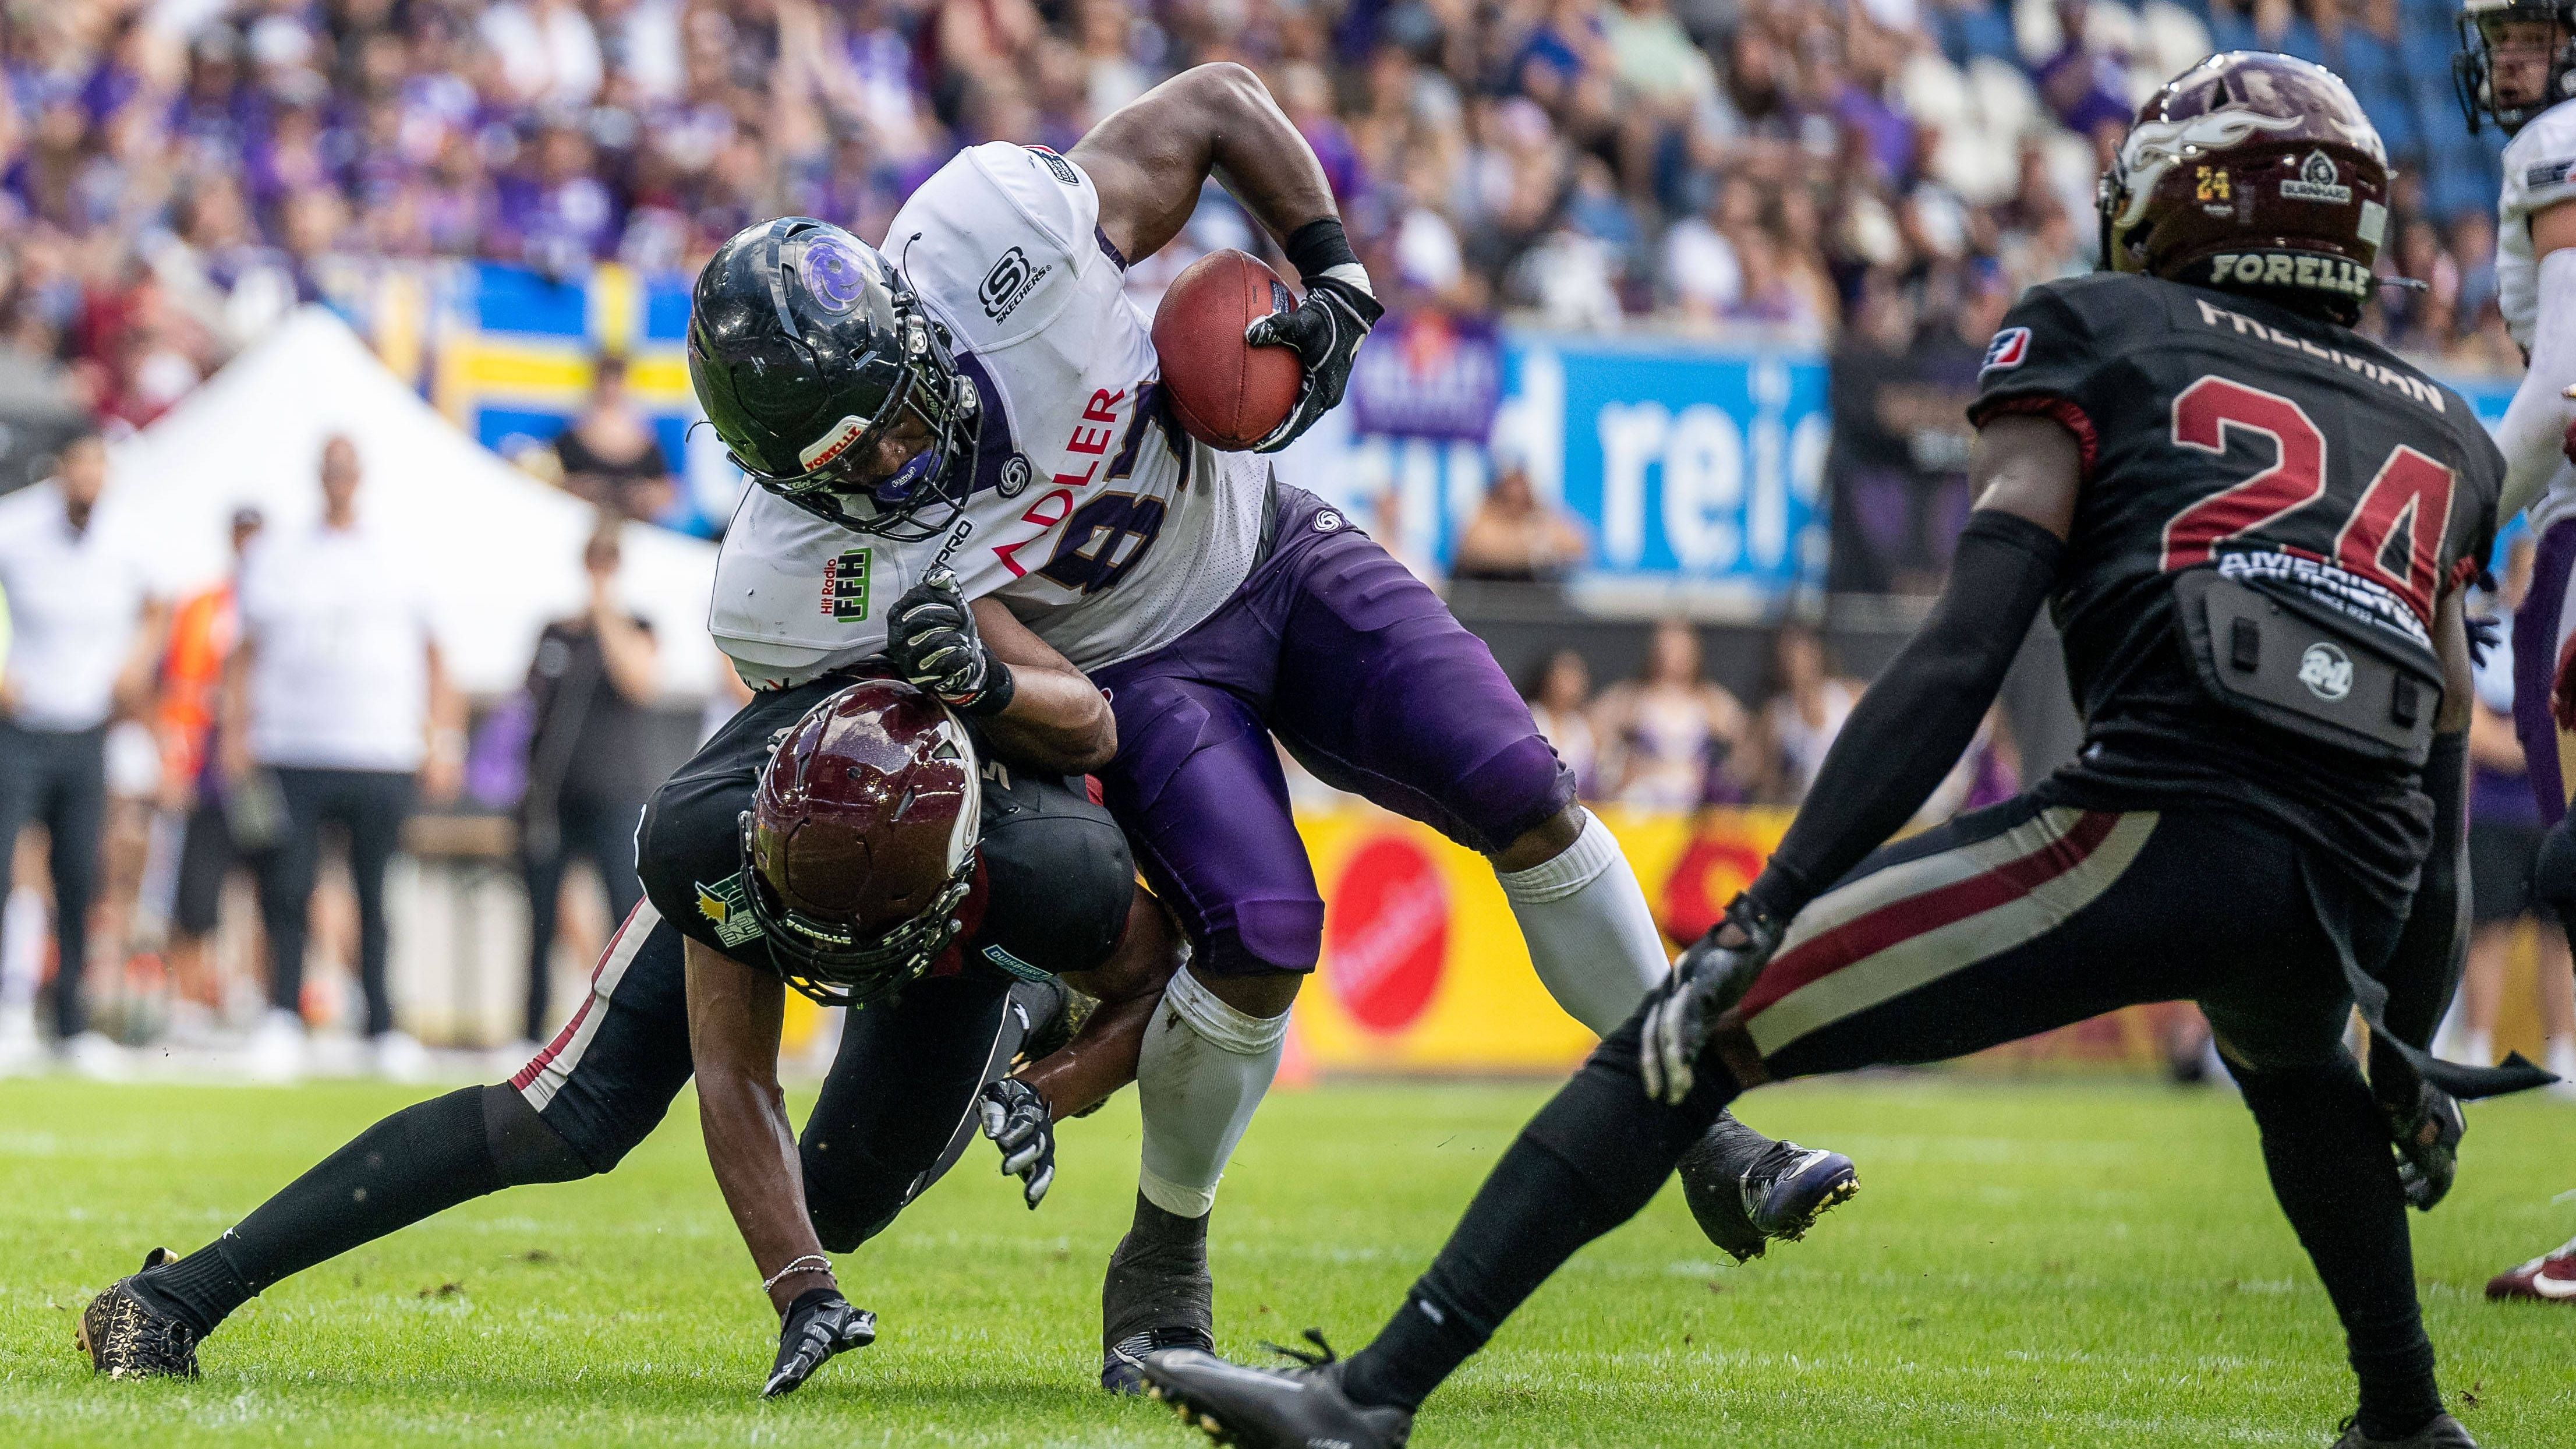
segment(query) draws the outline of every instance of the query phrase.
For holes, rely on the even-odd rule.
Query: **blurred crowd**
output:
[[[1255,66],[1320,155],[1375,274],[1403,298],[1473,310],[1516,309],[1562,327],[1757,328],[1823,345],[1886,307],[1932,328],[1968,300],[2086,267],[2093,249],[2092,179],[2138,97],[2215,45],[2276,45],[2344,68],[2407,168],[2387,266],[2431,283],[2371,319],[2401,345],[2475,361],[2509,361],[2492,306],[2492,145],[2471,141],[2447,96],[2451,9],[2443,0],[2151,1],[2134,11],[2112,0],[624,0],[45,0],[0,11],[0,339],[26,357],[62,361],[104,417],[144,423],[283,308],[420,259],[484,256],[570,274],[598,260],[686,270],[733,229],[762,214],[812,212],[876,237],[907,192],[962,144],[998,137],[1069,147],[1095,119],[1186,64],[1230,58]]]
[[[1651,811],[1687,812],[1720,805],[1798,806],[1863,690],[1864,682],[1839,674],[1826,640],[1811,626],[1789,621],[1772,629],[1759,693],[1751,704],[1706,674],[1700,637],[1688,621],[1672,617],[1652,626],[1636,673],[1597,690],[1584,654],[1563,648],[1548,656],[1522,684],[1535,721],[1575,775],[1579,796],[1587,801]],[[2021,758],[1999,710],[1991,714],[1958,764],[1917,816],[1926,825],[2008,798],[2020,789]]]

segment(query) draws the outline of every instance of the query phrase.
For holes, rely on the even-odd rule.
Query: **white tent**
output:
[[[522,683],[537,634],[547,620],[576,612],[587,596],[579,555],[596,519],[591,507],[528,477],[459,431],[384,367],[344,321],[314,305],[288,318],[151,426],[114,448],[105,514],[150,541],[163,586],[174,595],[215,582],[229,565],[229,517],[241,504],[257,505],[272,526],[307,527],[319,516],[318,456],[325,437],[344,432],[356,443],[364,471],[358,506],[362,519],[410,541],[430,574],[445,653],[458,686],[474,694],[502,694]],[[705,630],[715,547],[641,523],[624,529],[622,589],[630,606],[653,623],[665,690],[700,695],[713,688],[720,662]]]

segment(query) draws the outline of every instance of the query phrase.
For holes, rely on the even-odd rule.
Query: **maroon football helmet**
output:
[[[2387,223],[2389,171],[2383,141],[2343,81],[2321,66],[2281,54],[2238,51],[2211,56],[2165,84],[2145,103],[2098,190],[2103,267],[2260,295],[2350,324],[2375,284],[2373,269]]]
[[[817,705],[784,734],[760,775],[753,808],[741,817],[746,902],[782,975],[798,991],[825,1005],[862,1006],[891,996],[928,969],[958,930],[957,913],[971,885],[980,825],[980,784],[971,741],[961,723],[933,697],[901,681],[874,679],[852,685]]]

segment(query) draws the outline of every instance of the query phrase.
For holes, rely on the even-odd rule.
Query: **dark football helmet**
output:
[[[2488,118],[2509,134],[2561,101],[2576,97],[2576,0],[2465,0],[2463,12],[2456,18],[2461,51],[2454,57],[2455,88],[2473,134]],[[2508,102],[2497,94],[2497,53],[2524,38],[2513,31],[2516,26],[2532,26],[2534,37],[2556,31],[2546,61],[2545,79],[2536,96]]]
[[[2344,82],[2323,67],[2285,55],[2241,50],[2212,56],[2171,80],[2146,101],[2098,189],[2103,267],[2260,295],[2350,324],[2377,283],[2372,270],[2386,229],[2389,174],[2384,143]]]
[[[709,422],[742,468],[758,485],[837,525],[902,541],[921,541],[944,532],[967,497],[975,470],[980,398],[953,360],[948,337],[881,254],[839,227],[809,218],[789,217],[755,225],[730,237],[703,268],[693,287],[686,349],[691,381]],[[854,471],[873,455],[875,442],[909,413],[928,426],[932,442],[890,478],[863,478]]]
[[[962,723],[936,700],[902,681],[865,680],[830,696],[786,732],[759,776],[753,808],[740,817],[746,901],[787,984],[824,1005],[861,1006],[890,998],[930,968],[955,935],[975,871],[980,827],[980,783],[972,743]]]

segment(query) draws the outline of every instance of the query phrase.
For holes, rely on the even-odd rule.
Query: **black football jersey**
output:
[[[2478,569],[2492,545],[2504,462],[2467,402],[2394,355],[2343,327],[2244,296],[2146,277],[2107,273],[2034,287],[2014,306],[1989,349],[1971,421],[2023,410],[2057,418],[2079,438],[2086,472],[2052,607],[2087,738],[2078,760],[2047,787],[2094,808],[2143,808],[2201,798],[2248,804],[2335,854],[2383,899],[2409,895],[2430,841],[2430,809],[2418,771],[2318,744],[2248,717],[2205,694],[2176,627],[2175,580],[2204,568],[2328,612],[2439,677],[2429,632],[2437,600]]]

